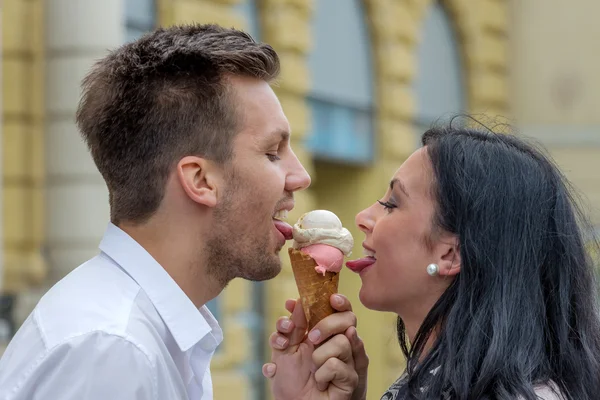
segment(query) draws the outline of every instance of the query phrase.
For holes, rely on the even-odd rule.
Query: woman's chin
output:
[[[366,289],[363,284],[359,292],[359,299],[362,305],[371,310],[378,311],[387,311],[383,305],[382,299],[377,296],[377,293],[373,293],[373,292]]]

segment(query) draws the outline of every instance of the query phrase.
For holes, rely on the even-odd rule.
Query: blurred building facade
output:
[[[98,243],[108,220],[108,192],[73,124],[81,80],[95,58],[159,25],[189,22],[211,22],[242,28],[272,45],[281,56],[282,75],[276,91],[293,128],[293,147],[313,177],[313,187],[297,196],[297,205],[289,220],[310,209],[323,208],[336,212],[356,238],[355,254],[361,254],[362,235],[354,226],[354,215],[382,195],[393,172],[418,145],[418,135],[439,118],[463,112],[514,117],[521,131],[546,143],[565,170],[593,204],[600,205],[600,181],[591,171],[600,164],[600,117],[593,107],[600,104],[600,63],[596,54],[586,53],[600,36],[599,25],[592,23],[590,7],[600,10],[592,0],[569,4],[553,0],[121,0],[4,0],[2,10],[2,259],[2,290],[5,309],[13,300],[12,313],[16,329],[47,288],[79,264],[97,253]],[[211,305],[225,331],[225,339],[212,364],[216,398],[260,399],[269,397],[260,369],[267,352],[266,343],[277,317],[284,314],[283,301],[298,295],[286,256],[284,270],[275,280],[258,284],[236,279]],[[371,361],[368,399],[376,399],[403,369],[403,361],[395,337],[395,316],[367,311],[358,301],[359,278],[344,272],[339,289],[352,300]],[[595,222],[600,224],[600,214],[594,213]]]

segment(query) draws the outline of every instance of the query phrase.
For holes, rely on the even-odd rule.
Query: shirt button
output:
[[[203,351],[207,352],[211,352],[215,349],[214,348],[210,342],[211,341],[206,340],[202,340],[199,344],[200,347]]]

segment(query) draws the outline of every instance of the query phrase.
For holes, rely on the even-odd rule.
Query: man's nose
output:
[[[286,178],[286,190],[292,192],[296,191],[303,190],[309,187],[311,183],[311,178],[310,176],[295,154],[292,153],[293,157],[290,164],[290,171]]]

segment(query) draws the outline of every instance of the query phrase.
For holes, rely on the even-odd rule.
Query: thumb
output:
[[[272,378],[275,376],[276,372],[276,364],[272,363],[267,363],[263,365],[262,370],[263,376],[265,376],[267,378]]]
[[[306,335],[307,328],[308,324],[303,310],[302,304],[300,300],[298,300],[295,305],[290,318],[294,325],[294,329],[288,334],[289,340],[289,344],[288,349],[294,347],[292,351],[293,352],[295,351],[295,347],[302,343]]]

